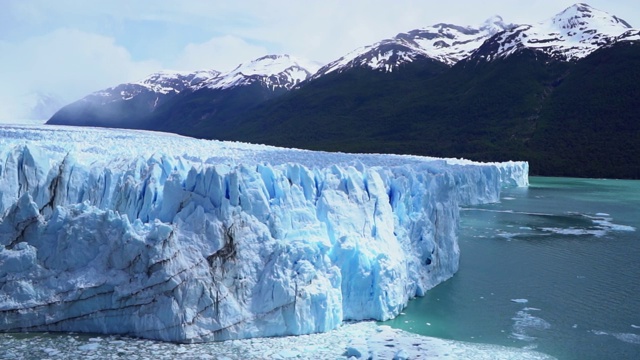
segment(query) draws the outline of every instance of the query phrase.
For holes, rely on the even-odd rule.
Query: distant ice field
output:
[[[12,125],[0,124],[0,145],[7,146],[26,144],[38,145],[60,155],[73,151],[79,160],[84,158],[89,163],[117,158],[143,157],[147,158],[155,154],[164,154],[183,157],[195,163],[210,164],[252,164],[266,162],[272,165],[278,165],[288,163],[296,163],[311,167],[324,167],[336,164],[350,165],[359,162],[369,166],[391,166],[423,163],[456,165],[475,164],[471,161],[462,159],[443,159],[420,156],[385,154],[352,154],[311,151],[237,142],[195,139],[170,133],[137,130],[45,125]]]

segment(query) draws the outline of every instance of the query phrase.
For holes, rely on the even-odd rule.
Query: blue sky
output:
[[[516,23],[534,23],[550,17],[576,2],[560,0],[457,0],[453,1],[409,0],[326,0],[322,1],[246,0],[229,1],[181,0],[0,0],[0,106],[11,100],[11,94],[39,91],[54,92],[71,101],[97,90],[124,82],[135,81],[159,69],[192,70],[206,68],[224,71],[265,54],[285,53],[324,63],[334,60],[354,49],[406,31],[442,22],[477,26],[492,15],[501,15],[505,21]],[[636,27],[640,27],[640,9],[635,0],[610,1],[592,0],[590,5],[623,18]]]

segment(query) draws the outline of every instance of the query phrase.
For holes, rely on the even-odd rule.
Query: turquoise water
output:
[[[428,336],[535,349],[561,359],[640,359],[640,181],[603,180],[533,177],[529,188],[510,189],[503,192],[500,203],[471,207],[463,210],[459,239],[461,251],[460,270],[453,278],[428,292],[425,297],[414,300],[401,316],[386,324]]]

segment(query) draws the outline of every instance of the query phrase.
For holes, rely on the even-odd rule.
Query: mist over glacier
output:
[[[130,335],[175,342],[195,342],[264,336],[293,335],[329,331],[346,320],[389,319],[399,314],[409,300],[452,276],[458,269],[459,251],[456,237],[460,206],[498,201],[501,186],[526,186],[529,166],[524,162],[490,164],[399,155],[361,155],[313,152],[238,143],[199,140],[161,133],[52,127],[0,126],[0,331],[74,331]]]

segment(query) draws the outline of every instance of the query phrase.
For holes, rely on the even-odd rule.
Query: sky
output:
[[[399,33],[444,22],[459,25],[478,26],[493,15],[501,15],[505,21],[520,24],[535,23],[551,17],[577,2],[560,0],[455,0],[451,1],[433,0],[268,0],[0,0],[0,118],[14,116],[20,103],[33,92],[52,92],[66,102],[74,101],[92,92],[122,83],[136,81],[160,69],[183,70],[215,69],[221,71],[231,70],[239,64],[269,54],[287,54],[326,64],[359,47],[371,44]],[[636,28],[640,28],[640,8],[635,0],[591,0],[587,4],[622,18]]]

